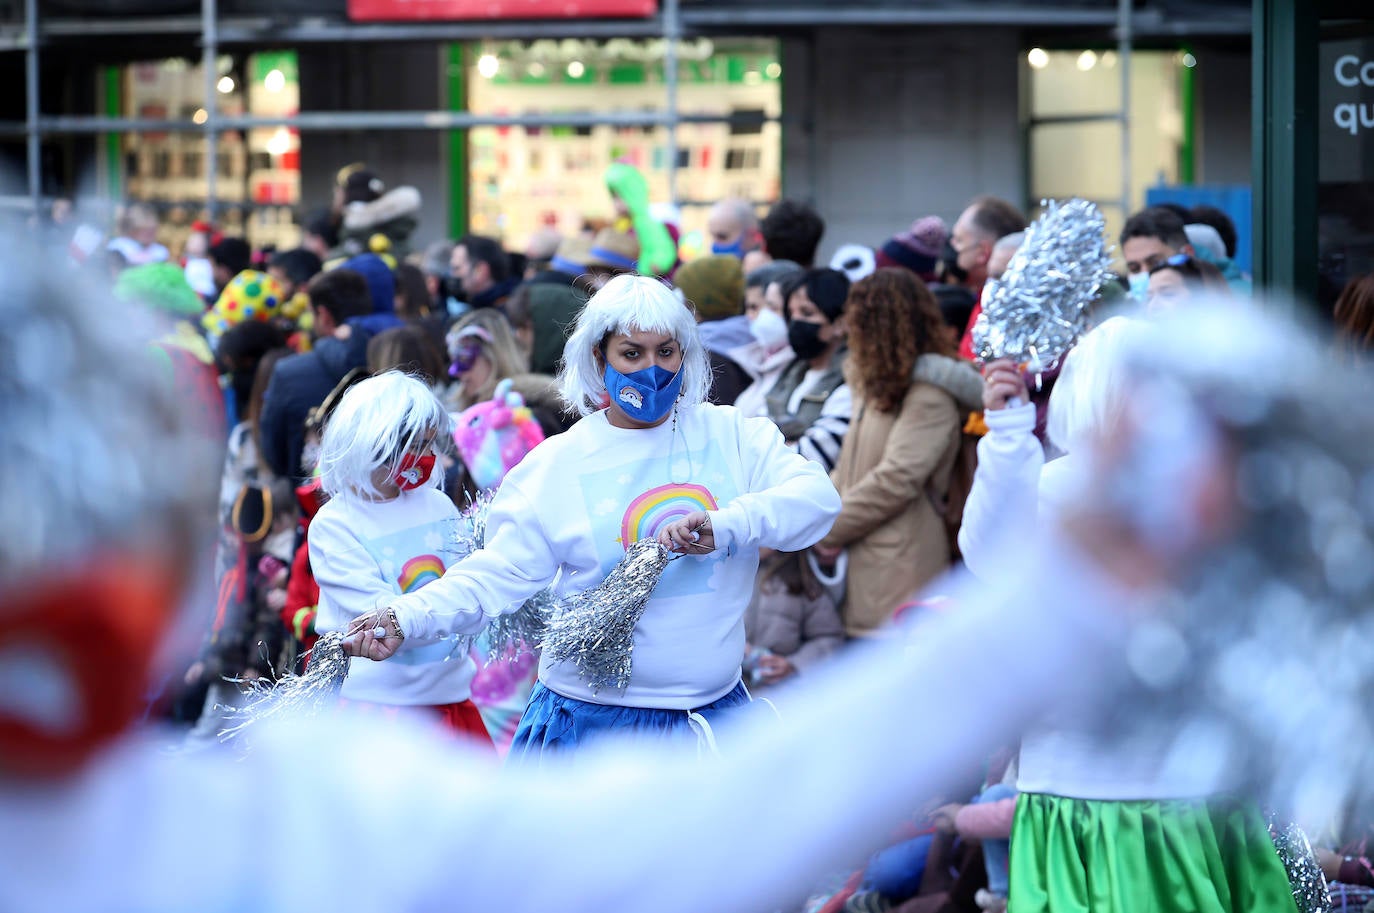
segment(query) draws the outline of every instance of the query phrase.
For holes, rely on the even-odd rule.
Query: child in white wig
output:
[[[1061,456],[1047,463],[1035,431],[1036,415],[1019,368],[1007,360],[990,362],[985,369],[984,415],[989,431],[978,444],[978,467],[957,538],[965,564],[977,576],[988,579],[998,574],[1002,552],[1000,538],[1048,526],[1057,505],[1072,493],[1072,486],[1081,471],[1081,452],[1089,436],[1109,426],[1126,396],[1123,352],[1130,339],[1141,331],[1137,323],[1125,317],[1112,317],[1082,337],[1066,358],[1050,399],[1046,430],[1052,448]],[[1010,529],[1006,519],[1016,518]]]
[[[393,370],[359,382],[347,391],[324,430],[319,464],[322,484],[330,498],[308,528],[309,561],[320,590],[316,627],[320,633],[346,629],[354,619],[440,578],[467,551],[461,544],[460,517],[451,499],[441,491],[442,470],[436,469],[436,445],[450,430],[451,418],[424,381]],[[391,664],[354,661],[341,693],[346,702],[425,711],[448,728],[490,746],[491,740],[469,693],[475,667],[467,655],[465,640],[418,637],[412,648]]]
[[[1293,912],[1291,888],[1256,805],[1232,794],[1234,785],[1218,779],[1219,766],[1165,763],[1180,727],[1126,712],[1108,739],[1088,722],[1062,716],[1025,733],[1016,788],[1020,791],[1012,833],[1009,909],[1029,913],[1070,909],[1098,913],[1146,909],[1163,913],[1231,913],[1260,909]],[[1003,360],[987,365],[984,398],[989,432],[979,444],[979,463],[958,539],[969,569],[991,586],[1006,576],[1010,557],[1025,546],[1026,536],[1044,537],[1068,505],[1081,502],[1105,441],[1117,440],[1140,408],[1140,351],[1157,344],[1158,328],[1141,321],[1114,316],[1084,336],[1068,355],[1051,396],[1047,429],[1052,445],[1065,454],[1047,463],[1034,433],[1035,415],[1018,366]],[[1154,448],[1148,461],[1126,467],[1106,495],[1108,506],[1131,518],[1147,552],[1168,555],[1200,539],[1189,518],[1200,496],[1163,480],[1200,477],[1193,451],[1211,446],[1203,424],[1194,429],[1171,410],[1159,409],[1145,417],[1170,444]],[[1104,604],[1104,614],[1120,608]]]
[[[632,674],[624,691],[590,689],[571,663],[554,664],[546,654],[510,754],[516,758],[567,748],[607,730],[634,730],[668,736],[701,728],[713,713],[748,701],[740,670],[745,638],[743,622],[762,546],[796,552],[823,537],[840,507],[838,495],[821,468],[789,450],[773,423],[705,402],[710,380],[708,358],[698,338],[695,318],[667,286],[652,278],[628,275],[614,278],[587,303],[565,348],[560,391],[569,405],[584,416],[572,429],[541,444],[507,475],[490,508],[485,547],[423,591],[398,597],[384,610],[355,623],[352,650],[375,659],[405,656],[412,644],[448,632],[468,633],[552,584],[558,597],[567,597],[599,585],[636,540],[655,539],[684,558],[669,563],[634,631]]]

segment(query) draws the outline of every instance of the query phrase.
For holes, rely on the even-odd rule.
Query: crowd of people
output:
[[[67,269],[152,326],[149,389],[130,387],[155,419],[165,393],[189,419],[177,432],[222,464],[214,543],[178,526],[198,484],[188,471],[127,471],[127,525],[156,531],[151,566],[177,565],[139,581],[75,575],[61,597],[85,599],[147,676],[151,696],[117,694],[106,701],[109,730],[70,741],[1,719],[0,821],[11,811],[3,771],[69,773],[139,714],[181,726],[187,755],[233,754],[216,739],[262,683],[307,670],[318,637],[336,631],[353,657],[338,701],[354,727],[314,735],[351,758],[314,787],[331,804],[357,785],[382,789],[347,827],[378,826],[368,845],[396,840],[416,818],[463,807],[562,822],[538,840],[495,839],[486,852],[550,853],[600,812],[635,817],[634,804],[694,781],[704,755],[730,767],[712,801],[655,806],[655,818],[588,832],[639,846],[605,871],[549,860],[546,873],[577,899],[632,897],[670,864],[650,852],[701,851],[670,863],[697,882],[728,874],[759,910],[856,911],[1293,911],[1296,890],[1258,798],[1233,791],[1240,779],[1192,758],[1166,764],[1176,746],[1150,718],[1103,733],[1098,717],[1041,718],[1052,694],[1086,702],[1105,674],[1076,650],[1111,656],[1115,638],[1079,616],[1156,602],[1189,557],[1258,519],[1216,520],[1214,497],[1256,419],[1209,407],[1223,382],[1147,358],[1161,326],[1215,306],[1252,320],[1251,280],[1236,267],[1237,230],[1224,211],[1159,205],[1131,215],[1116,242],[1124,274],[1102,287],[1077,346],[1052,365],[974,359],[985,287],[1014,271],[1031,222],[1012,202],[975,196],[952,224],[926,214],[878,244],[843,244],[828,265],[816,262],[826,222],[809,204],[720,200],[709,211],[710,252],[683,263],[674,226],[653,217],[642,175],[620,164],[606,178],[616,217],[604,225],[542,230],[517,252],[503,239],[469,235],[409,252],[419,201],[358,166],[341,171],[334,204],[307,220],[300,248],[263,251],[200,222],[181,252],[160,245],[154,211],[130,205],[107,241],[61,237]],[[493,623],[547,592],[556,602],[594,598],[646,541],[661,549],[661,574],[633,626],[632,674],[616,688],[535,644],[490,641]],[[423,870],[472,840],[445,826],[423,851],[349,849],[382,879],[351,899],[428,910],[444,894],[490,898],[485,880]],[[168,613],[114,622],[122,598],[172,606],[179,581],[200,573],[214,580],[194,655],[175,668],[152,658]],[[1374,899],[1368,820],[1314,833],[1315,857],[1343,911]],[[1352,280],[1335,311],[1341,365],[1358,363],[1374,337],[1374,276]],[[744,807],[759,784],[853,779],[870,770],[891,778],[788,799],[816,810]],[[119,346],[94,337],[79,302],[51,308],[44,331],[114,358]],[[59,367],[28,367],[13,341],[10,409],[33,409]],[[700,841],[727,828],[740,833],[719,846],[817,863],[811,870],[776,862],[749,875]],[[1006,613],[1029,550],[1049,609]],[[44,310],[22,295],[63,297],[49,276],[18,283],[9,333]],[[260,876],[218,899],[310,898],[309,885],[283,890],[255,858]],[[300,775],[324,758],[264,739],[250,753]],[[988,704],[945,695],[947,669],[993,681]],[[398,721],[442,734],[399,738],[417,757],[362,742]],[[79,446],[114,419],[62,400]],[[605,760],[641,750],[684,762],[652,776]],[[1182,430],[1145,412],[1193,383]],[[798,759],[833,727],[867,739]],[[634,780],[614,801],[587,757]],[[1177,374],[1155,401],[1142,399],[1141,371]],[[497,790],[481,778],[499,758],[522,777]],[[28,616],[0,608],[0,681],[5,681],[6,632]],[[219,768],[226,786],[273,796],[280,790]],[[73,368],[52,393],[85,396],[92,380]],[[1011,661],[1033,621],[1039,658]],[[91,802],[118,783],[114,771],[87,783]],[[6,572],[33,569],[7,537]],[[681,896],[712,910],[719,896],[697,887]],[[117,549],[97,522],[84,547]],[[893,715],[919,701],[943,704],[905,721]],[[937,740],[917,764],[891,754]],[[840,870],[856,850],[878,849],[860,869]],[[483,543],[474,549],[472,505],[480,505]]]

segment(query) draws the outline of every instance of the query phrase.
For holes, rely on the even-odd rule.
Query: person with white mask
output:
[[[749,343],[732,351],[730,356],[751,374],[753,381],[736,399],[734,405],[749,417],[767,415],[766,396],[783,370],[795,357],[788,341],[788,328],[783,313],[783,286],[803,275],[803,268],[790,261],[772,261],[746,275],[745,312],[752,338]]]

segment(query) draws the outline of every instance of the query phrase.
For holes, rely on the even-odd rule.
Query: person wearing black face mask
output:
[[[837,461],[850,418],[850,394],[844,382],[845,332],[843,312],[850,285],[844,273],[830,269],[810,269],[783,289],[789,343],[797,358],[784,369],[767,396],[768,413],[792,447],[830,471]]]
[[[937,271],[939,281],[944,284],[957,286],[966,283],[969,273],[959,266],[959,253],[950,242],[946,240]]]
[[[962,213],[952,229],[949,241],[954,256],[946,261],[946,270],[956,270],[965,274],[960,283],[977,297],[960,345],[959,355],[970,360],[974,357],[972,345],[972,328],[981,312],[981,297],[983,288],[989,277],[989,265],[996,242],[1001,238],[1024,230],[1027,224],[1024,214],[1012,204],[1002,199],[986,195],[975,198]]]

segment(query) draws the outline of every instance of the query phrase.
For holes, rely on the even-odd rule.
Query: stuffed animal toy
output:
[[[505,379],[499,383],[492,399],[469,407],[457,416],[455,422],[454,440],[461,457],[478,488],[484,490],[497,487],[508,472],[536,446],[544,440],[543,430],[519,393],[513,391],[511,380]]]

